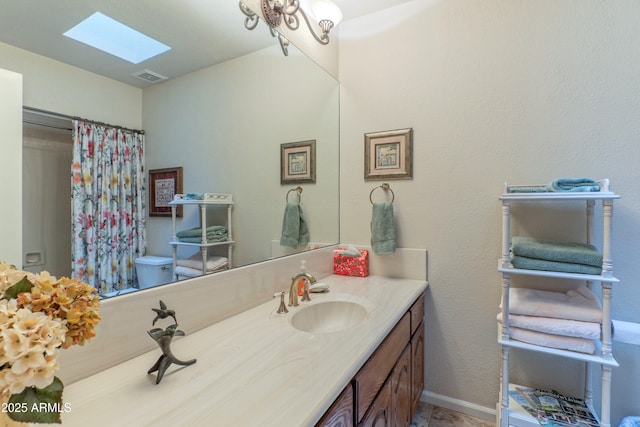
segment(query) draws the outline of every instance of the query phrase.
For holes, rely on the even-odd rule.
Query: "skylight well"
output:
[[[63,34],[66,36],[135,64],[137,64],[167,51],[171,48],[99,12],[96,12]]]

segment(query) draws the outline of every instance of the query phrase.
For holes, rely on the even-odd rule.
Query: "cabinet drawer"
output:
[[[411,334],[413,335],[416,331],[418,327],[422,322],[424,317],[424,307],[425,297],[423,293],[416,301],[412,306],[409,311],[411,315]]]
[[[410,339],[411,334],[410,325],[410,319],[411,315],[408,311],[398,323],[366,363],[356,375],[355,380],[355,389],[356,397],[355,401],[356,417],[357,422],[359,423],[382,386],[389,375],[395,364]]]

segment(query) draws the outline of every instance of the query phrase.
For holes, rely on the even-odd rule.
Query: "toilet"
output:
[[[173,281],[173,262],[172,258],[147,255],[136,259],[135,262],[139,289],[144,289],[156,286]]]

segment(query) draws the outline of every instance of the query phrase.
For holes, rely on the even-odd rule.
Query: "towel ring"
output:
[[[298,204],[300,204],[301,200],[301,194],[303,190],[299,185],[298,187],[290,189],[287,193],[286,196],[286,200],[287,204],[289,202],[288,199],[289,195],[292,191],[296,191],[298,195]]]
[[[393,203],[395,199],[395,195],[393,191],[388,183],[383,183],[382,185],[375,187],[372,189],[369,196],[371,204],[373,204],[372,197],[373,192],[377,189],[381,187],[383,191],[391,191],[392,197],[391,203]]]

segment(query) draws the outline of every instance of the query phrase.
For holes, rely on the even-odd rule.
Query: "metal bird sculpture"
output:
[[[175,323],[177,324],[177,321],[175,315],[175,311],[167,308],[166,304],[161,300],[159,301],[160,307],[160,309],[154,308],[151,309],[157,314],[152,323],[152,327],[159,319],[164,319],[168,317],[172,317],[173,318]]]
[[[174,319],[174,324],[167,327],[165,329],[157,328],[148,331],[149,336],[156,341],[162,352],[162,354],[153,366],[147,371],[147,375],[157,371],[156,384],[159,384],[170,365],[175,364],[182,366],[187,366],[196,363],[196,359],[185,361],[176,358],[173,354],[170,347],[173,337],[178,336],[183,336],[186,334],[181,330],[179,330],[174,310],[168,309],[164,301],[159,300],[160,309],[152,308],[156,315],[153,321],[153,326],[159,319],[163,319],[170,317]]]

